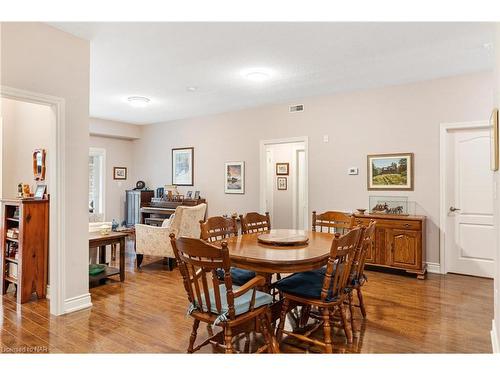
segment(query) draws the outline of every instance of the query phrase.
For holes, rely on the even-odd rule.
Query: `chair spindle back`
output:
[[[238,229],[236,220],[236,216],[229,218],[223,217],[221,216],[209,217],[205,222],[201,220],[200,222],[201,234],[201,239],[202,239],[208,242],[214,242],[223,240],[229,237],[238,235]]]
[[[265,216],[255,212],[251,212],[244,215],[246,216],[240,215],[241,226],[242,228],[242,233],[245,234],[260,232],[271,230],[271,223],[270,219],[269,212],[265,212]]]
[[[312,216],[312,231],[315,231],[331,233],[339,233],[342,235],[346,234],[350,229],[354,227],[354,217],[342,212],[333,211],[329,211],[319,214],[313,211]]]
[[[325,301],[327,298],[336,297],[340,297],[345,293],[345,289],[351,273],[351,270],[363,229],[359,227],[356,227],[343,236],[336,234],[332,242],[329,259],[327,265],[321,293],[321,300]]]
[[[170,237],[175,256],[182,276],[185,289],[189,300],[198,310],[203,311],[203,304],[206,311],[210,311],[211,307],[209,288],[209,281],[212,284],[216,308],[219,314],[223,314],[220,291],[219,287],[221,283],[217,274],[218,269],[224,270],[224,284],[226,288],[226,294],[228,309],[229,319],[235,319],[234,296],[230,271],[231,262],[230,261],[227,243],[222,242],[221,247],[210,244],[200,239],[185,238],[183,237],[176,239],[173,233]]]
[[[353,266],[353,269],[351,273],[353,278],[356,280],[361,280],[363,277],[367,253],[370,248],[374,249],[376,222],[372,220],[369,224],[364,230],[361,237],[359,246]]]

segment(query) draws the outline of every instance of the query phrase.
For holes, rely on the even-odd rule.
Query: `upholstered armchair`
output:
[[[203,203],[193,207],[183,206],[178,206],[175,211],[173,217],[165,220],[161,227],[157,227],[141,224],[135,224],[137,267],[140,268],[144,255],[168,258],[169,271],[171,268],[171,263],[175,257],[169,236],[172,232],[177,237],[200,238],[200,220],[204,220],[207,204]]]

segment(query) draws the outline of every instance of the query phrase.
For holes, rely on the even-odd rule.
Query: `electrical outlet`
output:
[[[329,141],[329,136],[328,135],[324,135],[323,137],[323,141],[324,143],[328,143]]]

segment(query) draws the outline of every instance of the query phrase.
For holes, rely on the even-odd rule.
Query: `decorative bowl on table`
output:
[[[111,226],[107,225],[103,225],[99,227],[99,231],[101,235],[106,235],[110,234],[111,230]]]
[[[94,276],[101,273],[105,270],[106,266],[105,264],[90,264],[89,267],[89,275]]]
[[[360,208],[356,209],[356,210],[360,215],[364,215],[364,214],[366,211],[366,209],[358,209]]]

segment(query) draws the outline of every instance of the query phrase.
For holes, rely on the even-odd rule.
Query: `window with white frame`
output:
[[[104,220],[104,196],[105,166],[105,149],[90,148],[89,151],[89,215],[92,217],[101,219],[99,221]]]

